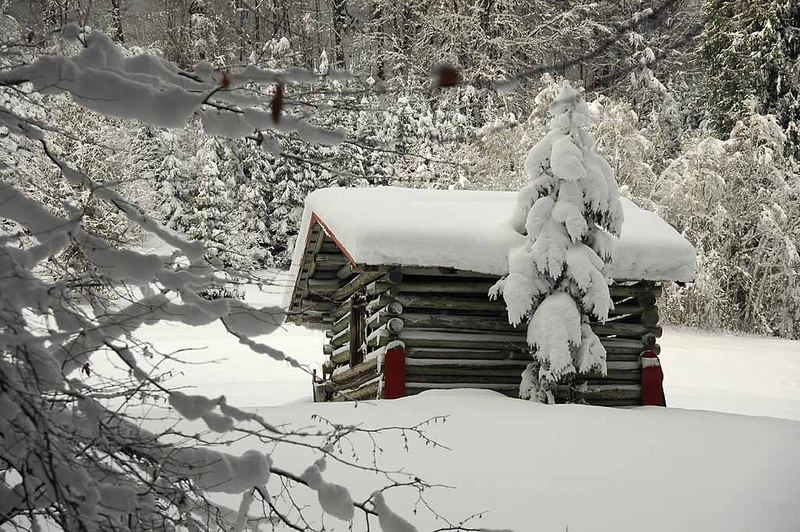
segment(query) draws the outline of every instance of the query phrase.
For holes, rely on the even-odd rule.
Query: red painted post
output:
[[[649,406],[659,406],[666,407],[666,402],[663,387],[663,372],[658,358],[654,351],[647,350],[641,354],[640,359],[642,365],[641,388],[641,395],[642,405]]]
[[[383,397],[386,399],[393,399],[400,398],[405,396],[405,355],[404,348],[400,347],[394,347],[387,350],[384,357],[383,368],[384,376]]]

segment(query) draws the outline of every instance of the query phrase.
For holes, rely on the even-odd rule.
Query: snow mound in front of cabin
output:
[[[313,214],[318,217],[358,264],[396,264],[435,267],[447,267],[499,275],[508,274],[508,252],[525,238],[513,229],[510,218],[515,204],[516,192],[427,190],[393,187],[369,188],[331,188],[314,191],[307,198],[293,264],[295,272],[303,255],[306,234]],[[658,215],[641,209],[631,202],[622,199],[625,221],[610,274],[617,279],[690,281],[695,276],[695,251],[692,245]]]
[[[377,465],[386,469],[402,469],[418,475],[427,482],[447,484],[455,489],[435,489],[427,495],[432,507],[452,520],[485,510],[490,513],[472,523],[472,528],[511,529],[521,532],[539,531],[624,532],[726,531],[795,531],[800,519],[800,446],[800,423],[786,420],[652,407],[620,409],[571,405],[539,405],[483,390],[435,390],[404,399],[353,404],[313,403],[259,409],[260,414],[272,422],[308,427],[314,414],[336,423],[359,425],[366,428],[412,425],[433,416],[447,415],[447,422],[428,425],[425,432],[445,448],[435,448],[411,437],[407,452],[397,432],[378,437]],[[391,510],[421,531],[445,526],[422,507],[412,512],[417,495],[414,489],[392,489],[384,494]],[[379,475],[351,470],[329,459],[326,478],[349,489],[355,500],[365,500],[384,480]],[[279,447],[271,456],[278,463],[302,472],[316,457],[297,448]],[[354,450],[363,465],[371,466],[373,443],[369,438],[355,436],[342,449],[349,460]],[[363,516],[353,522],[354,531],[364,531]],[[315,494],[307,493],[310,504]]]

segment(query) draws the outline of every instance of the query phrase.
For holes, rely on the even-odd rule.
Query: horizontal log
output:
[[[626,303],[622,304],[616,305],[608,314],[616,316],[621,315],[636,314],[640,314],[648,310],[653,307],[646,305],[640,305],[636,303]]]
[[[350,338],[350,332],[349,327],[339,332],[334,335],[330,342],[333,347],[337,348],[349,342]]]
[[[406,383],[449,384],[470,384],[483,383],[487,385],[494,384],[516,385],[518,388],[521,380],[521,371],[519,374],[497,375],[481,375],[473,373],[461,375],[445,374],[434,374],[420,373],[406,374]]]
[[[456,311],[483,311],[502,315],[506,313],[505,303],[502,301],[491,301],[487,299],[469,299],[463,298],[413,295],[407,294],[400,294],[393,299],[402,303],[405,309],[412,309],[417,308]]]
[[[406,366],[413,366],[444,367],[474,367],[497,368],[523,368],[527,367],[529,360],[509,359],[479,359],[457,358],[442,358],[438,359],[424,358],[413,358],[406,355]]]
[[[499,331],[475,331],[461,330],[439,329],[421,329],[405,326],[403,337],[407,338],[422,339],[447,339],[502,342],[507,343],[522,344],[526,344],[527,340],[527,331],[523,330]]]
[[[491,381],[495,381],[495,377],[512,378],[519,382],[524,367],[506,367],[466,366],[449,366],[445,367],[435,366],[426,366],[406,365],[406,380],[419,381],[418,376],[433,377],[458,378],[468,376],[477,379],[485,379]]]
[[[585,392],[573,392],[573,395],[578,395],[582,397],[591,404],[591,401],[596,399],[607,400],[614,400],[637,399],[641,398],[641,386],[638,384],[599,384],[589,386]],[[569,390],[567,386],[563,385],[556,386],[555,396],[563,398],[569,396]]]
[[[611,335],[615,335],[623,337],[636,338],[640,338],[646,335],[652,335],[656,338],[661,337],[663,331],[660,326],[650,326],[639,323],[628,323],[622,322],[611,321],[604,323],[595,323],[591,324],[592,329],[598,336]]]
[[[611,321],[615,322],[618,321],[630,323],[640,323],[649,326],[654,326],[658,324],[660,318],[658,308],[655,306],[645,308],[639,313],[626,313],[624,312],[618,313],[614,311],[610,313]],[[623,310],[628,310],[627,308]]]
[[[312,278],[307,281],[308,290],[310,293],[325,294],[336,292],[339,288],[339,279],[324,279]]]
[[[350,361],[349,342],[335,349],[334,349],[330,357],[332,362],[337,365],[341,365]]]
[[[415,276],[438,277],[438,276],[456,278],[466,277],[467,278],[498,279],[499,277],[495,275],[443,267],[428,267],[406,266],[402,266],[401,270],[404,276]]]
[[[642,350],[645,348],[645,344],[641,340],[637,339],[621,338],[602,338],[601,343],[607,348],[612,347],[629,348]]]
[[[338,402],[342,401],[365,400],[377,399],[377,397],[379,386],[379,382],[377,379],[376,381],[365,384],[354,390],[344,390],[336,392],[332,400]]]
[[[464,359],[487,360],[518,360],[531,361],[530,355],[526,352],[519,350],[484,350],[471,348],[467,349],[440,348],[422,347],[412,347],[406,346],[406,357],[420,359]]]
[[[616,347],[617,346],[606,346],[607,360],[615,360],[638,361],[642,352],[645,350],[650,350],[655,351],[656,355],[660,354],[661,349],[659,345],[656,344],[651,346],[647,346],[644,348]],[[605,340],[601,339],[602,344]]]
[[[335,333],[341,332],[349,327],[349,311],[342,316],[334,321],[331,330]]]
[[[334,241],[325,238],[322,242],[318,249],[318,252],[329,254],[342,253],[342,251]]]
[[[338,276],[338,272],[341,266],[321,263],[323,264],[316,264],[316,269],[313,278],[317,279],[336,280],[338,281],[340,286],[344,284]]]
[[[404,329],[397,337],[408,347],[430,347],[476,349],[497,350],[526,350],[527,346],[524,341],[524,337],[517,337],[502,335],[488,334],[482,335],[424,331]]]
[[[575,376],[574,379],[576,383],[587,381],[590,384],[596,384],[609,383],[618,381],[622,381],[626,382],[631,381],[641,381],[641,369],[637,370],[619,370],[609,369],[606,376],[604,377],[598,374],[580,374]]]
[[[340,267],[348,262],[345,256],[341,253],[318,253],[314,255],[314,262],[319,266],[323,264],[328,265]]]
[[[373,281],[386,275],[386,272],[366,272],[359,275],[333,293],[331,297],[335,300],[341,300],[347,298],[357,291],[365,287]]]
[[[329,344],[323,344],[323,353],[327,356],[331,356],[333,353],[333,348],[334,347]]]
[[[483,331],[505,331],[516,332],[525,331],[527,327],[524,323],[516,327],[508,323],[507,317],[503,316],[494,317],[488,316],[469,316],[446,314],[414,313],[408,312],[401,316],[407,328],[433,329],[457,329]]]
[[[406,388],[416,385],[427,385],[427,389],[446,388],[474,388],[497,389],[498,387],[509,389],[518,389],[520,382],[520,376],[495,377],[487,378],[465,375],[467,376],[425,375],[414,375],[413,378],[407,375],[406,380]]]
[[[662,294],[662,289],[661,285],[645,284],[623,285],[619,284],[613,284],[609,289],[610,295],[613,297],[638,297],[643,294],[652,294],[657,297]]]
[[[338,386],[355,386],[358,381],[366,376],[373,375],[377,375],[377,358],[373,358],[346,370],[332,374],[331,381]]]
[[[641,363],[638,361],[615,361],[609,360],[606,364],[608,370],[641,370]]]
[[[366,324],[369,329],[375,329],[387,323],[391,319],[402,315],[404,310],[402,304],[395,301],[367,315]]]
[[[474,295],[476,294],[488,296],[489,290],[494,283],[485,280],[467,281],[446,281],[410,282],[405,279],[402,283],[396,284],[378,281],[370,285],[367,290],[368,295],[375,295],[387,292],[393,290],[401,294],[463,294]]]
[[[346,263],[338,269],[336,274],[339,279],[343,280],[347,279],[353,275],[358,274],[364,271],[348,262],[344,262]]]
[[[338,320],[344,316],[349,314],[351,306],[349,300],[346,299],[337,304],[334,303],[335,307],[331,313],[334,320]]]

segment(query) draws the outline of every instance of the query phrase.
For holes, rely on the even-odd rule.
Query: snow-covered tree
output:
[[[698,255],[698,275],[694,283],[686,288],[669,287],[662,305],[668,320],[699,326],[777,335],[793,338],[800,337],[800,230],[797,215],[800,211],[800,169],[793,157],[784,154],[788,139],[774,116],[758,114],[755,101],[750,101],[746,117],[735,125],[728,140],[698,136],[687,139],[685,151],[662,172],[654,198],[660,214],[684,234],[695,245]]]
[[[736,2],[724,0],[708,0],[705,5],[705,24],[702,40],[702,54],[708,69],[706,88],[709,117],[717,135],[725,139],[739,119],[748,112],[744,104],[749,98],[758,101],[758,112],[775,115],[790,140],[787,146],[795,156],[800,156],[800,39],[797,34],[800,23],[800,4],[794,0],[756,0],[748,2]]]
[[[613,306],[610,296],[606,267],[613,258],[614,242],[621,230],[623,215],[613,171],[606,161],[595,152],[593,139],[586,129],[590,111],[582,97],[568,83],[564,85],[550,106],[551,131],[531,149],[525,161],[525,171],[532,181],[519,192],[512,220],[513,228],[526,237],[523,244],[509,252],[509,274],[493,287],[490,298],[502,294],[507,306],[510,324],[528,323],[528,340],[534,360],[523,373],[520,396],[534,400],[554,402],[553,389],[559,381],[576,373],[606,372],[606,351],[590,327],[590,315],[603,322]]]

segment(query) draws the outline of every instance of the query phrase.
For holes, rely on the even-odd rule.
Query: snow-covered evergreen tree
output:
[[[789,138],[788,150],[800,157],[800,39],[797,34],[800,23],[800,4],[795,0],[755,0],[748,2],[733,2],[725,0],[708,0],[705,6],[705,24],[701,52],[708,70],[706,85],[708,112],[714,131],[725,139],[739,119],[747,114],[746,103],[749,97],[757,99],[759,113],[774,114]]]
[[[554,402],[554,386],[564,378],[579,372],[606,372],[606,351],[590,327],[590,315],[601,321],[606,319],[612,306],[606,267],[613,258],[614,241],[621,231],[623,215],[616,182],[611,167],[594,151],[594,141],[586,129],[589,110],[579,93],[565,83],[550,107],[551,131],[530,150],[524,165],[531,182],[519,192],[512,220],[514,229],[527,237],[522,245],[509,252],[509,274],[491,289],[490,298],[502,293],[507,306],[509,320],[513,325],[528,320],[528,343],[532,347],[534,360],[523,373],[520,396],[534,400]]]
[[[707,328],[735,330],[800,339],[800,225],[796,216],[800,211],[800,168],[793,157],[784,155],[788,139],[775,117],[755,112],[756,103],[750,100],[748,115],[736,124],[727,140],[697,137],[686,142],[686,149],[661,175],[654,196],[660,214],[686,236],[696,246],[698,257],[698,275],[693,284],[685,288],[669,287],[661,306],[667,320]]]

